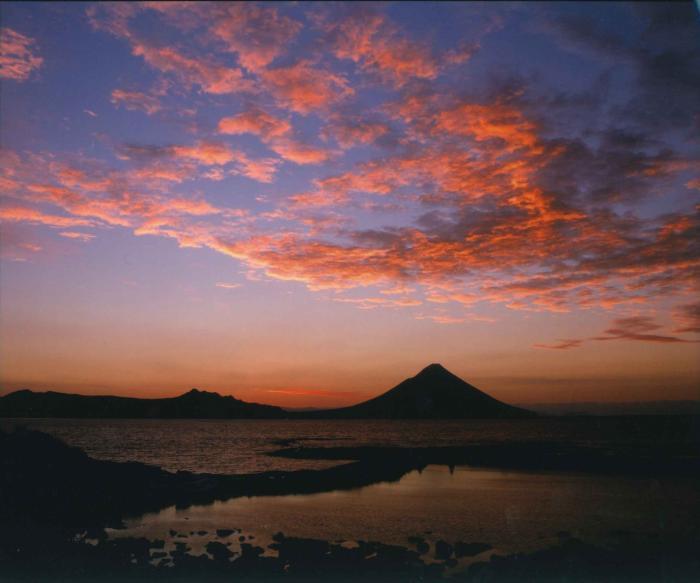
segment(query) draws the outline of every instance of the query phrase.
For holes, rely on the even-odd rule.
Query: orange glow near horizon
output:
[[[207,5],[188,3],[2,4],[0,221],[0,394],[20,388],[148,397],[173,396],[193,387],[291,408],[344,406],[378,394],[435,361],[495,397],[512,403],[700,399],[700,193],[696,78],[669,75],[654,65],[664,55],[678,63],[673,71],[696,71],[700,53],[698,23],[685,7],[610,5],[599,22],[577,5],[544,5],[537,10],[494,3],[343,5],[226,3]],[[660,18],[655,10],[679,11]]]

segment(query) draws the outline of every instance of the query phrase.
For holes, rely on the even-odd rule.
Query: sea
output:
[[[481,560],[493,553],[526,552],[546,547],[568,537],[610,546],[630,537],[660,537],[664,540],[700,538],[700,477],[622,476],[564,472],[526,471],[431,465],[408,473],[397,481],[379,483],[356,489],[299,495],[236,498],[183,508],[169,507],[155,513],[127,518],[122,528],[109,531],[112,537],[135,536],[166,540],[166,549],[184,540],[193,554],[203,553],[208,540],[218,540],[217,529],[234,530],[233,545],[256,543],[266,550],[275,533],[334,541],[371,541],[408,546],[417,536],[433,546],[437,541],[483,543],[489,549],[468,560]],[[565,417],[511,420],[392,421],[384,420],[110,420],[42,419],[0,420],[3,427],[20,425],[47,432],[99,459],[143,462],[169,470],[229,474],[330,467],[340,461],[296,460],[266,455],[283,447],[384,446],[435,446],[541,442],[605,448],[645,448],[663,446],[700,452],[700,418],[643,416],[635,417]]]

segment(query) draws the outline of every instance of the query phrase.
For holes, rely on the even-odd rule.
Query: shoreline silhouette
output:
[[[268,557],[263,548],[244,542],[237,556],[218,538],[207,543],[207,557],[187,554],[187,540],[178,543],[180,534],[171,534],[178,550],[170,552],[168,566],[154,564],[153,559],[161,554],[164,542],[130,538],[110,540],[103,531],[106,526],[119,527],[123,520],[174,505],[179,509],[239,497],[305,494],[353,489],[382,482],[393,483],[411,471],[435,464],[616,475],[676,476],[696,479],[700,473],[697,443],[684,450],[662,446],[641,451],[620,446],[616,451],[586,445],[536,444],[477,445],[470,447],[307,447],[293,440],[268,455],[308,459],[336,459],[340,464],[327,469],[236,475],[195,474],[191,472],[171,472],[136,462],[119,463],[92,459],[82,451],[42,432],[19,428],[10,432],[0,431],[0,487],[3,494],[0,516],[7,527],[2,529],[2,550],[10,573],[29,574],[40,580],[44,562],[36,563],[35,558],[62,551],[66,557],[59,567],[69,579],[77,573],[117,577],[159,577],[173,572],[184,577],[199,576],[209,579],[232,574],[293,578],[290,572],[310,579],[330,573],[337,578],[348,564],[369,578],[405,580],[409,577],[440,578],[458,564],[458,555],[485,552],[482,543],[457,541],[436,543],[432,560],[424,561],[425,543],[417,539],[405,547],[359,541],[352,551],[334,542],[277,535],[270,547],[278,556]],[[465,570],[467,580],[477,580],[487,572],[501,579],[548,571],[559,577],[568,574],[573,561],[581,573],[598,573],[646,576],[659,571],[655,561],[670,552],[676,570],[683,574],[700,572],[689,551],[692,541],[681,541],[670,551],[666,540],[662,546],[632,544],[613,551],[566,536],[559,545],[529,554],[488,557]],[[640,556],[647,563],[647,572],[638,571]],[[692,434],[693,421],[689,419],[687,431]]]
[[[193,418],[239,419],[424,419],[513,418],[537,417],[535,413],[503,403],[467,383],[438,364],[431,364],[414,376],[403,381],[388,391],[376,397],[349,407],[303,411],[291,411],[278,407],[242,401],[231,396],[222,396],[217,393],[193,389],[177,397],[153,399],[109,396],[90,396],[53,392],[38,393],[24,389],[0,397],[0,417],[125,418],[167,418],[180,419]]]

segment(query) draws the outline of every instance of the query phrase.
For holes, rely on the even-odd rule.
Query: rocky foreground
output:
[[[630,452],[589,451],[584,448],[563,449],[543,445],[458,448],[313,448],[285,447],[275,455],[350,460],[330,469],[229,476],[183,472],[172,473],[138,463],[120,463],[96,460],[52,437],[35,431],[0,432],[0,577],[1,581],[154,580],[202,581],[254,580],[415,581],[452,578],[475,581],[689,581],[700,577],[700,562],[696,555],[700,533],[683,540],[665,540],[621,534],[616,545],[604,548],[586,544],[562,532],[557,546],[530,554],[500,555],[485,541],[437,541],[433,546],[419,537],[408,538],[404,547],[368,541],[328,541],[290,537],[278,532],[271,544],[263,546],[234,526],[212,532],[171,533],[169,541],[108,537],[104,527],[118,527],[123,519],[174,505],[182,507],[240,496],[303,493],[350,488],[399,478],[407,472],[431,463],[489,465],[562,469],[576,463],[579,470],[631,473],[656,472],[697,476],[697,461],[682,451],[676,457],[654,451],[635,456]],[[208,540],[203,551],[193,551],[195,538]]]

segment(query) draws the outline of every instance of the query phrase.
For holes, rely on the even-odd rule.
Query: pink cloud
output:
[[[218,133],[234,135],[248,133],[256,135],[273,151],[286,160],[299,164],[315,164],[325,161],[330,157],[330,153],[326,150],[312,146],[291,138],[292,126],[288,120],[276,117],[259,108],[251,108],[241,113],[221,120],[218,125]]]
[[[265,87],[275,99],[281,107],[287,108],[295,112],[305,115],[315,111],[322,111],[352,95],[354,91],[344,76],[322,68],[317,68],[309,61],[300,61],[293,65],[260,71],[260,75]]]
[[[474,137],[477,142],[486,142],[492,140],[497,140],[504,144],[505,149],[510,152],[523,148],[530,150],[536,149],[539,143],[535,125],[525,118],[521,112],[512,107],[499,104],[492,104],[486,105],[470,103],[463,103],[453,108],[440,112],[436,119],[435,131]]]
[[[38,70],[43,65],[43,58],[36,54],[35,40],[15,31],[11,28],[3,27],[0,31],[0,77],[17,81],[26,81],[34,71]]]
[[[218,125],[218,132],[222,134],[228,134],[232,135],[250,133],[260,136],[264,140],[269,140],[274,138],[278,138],[289,133],[292,128],[291,123],[287,120],[276,117],[259,108],[254,107],[249,109],[234,116],[221,119]]]
[[[172,146],[171,150],[173,155],[177,158],[183,158],[195,161],[204,165],[225,165],[237,159],[240,155],[239,151],[234,150],[224,143],[208,141],[200,141],[191,146]]]
[[[301,30],[301,23],[291,18],[280,15],[278,9],[272,6],[241,2],[222,5],[219,12],[215,10],[211,22],[211,31],[224,43],[228,50],[237,53],[240,64],[248,70],[257,71],[267,66],[276,58],[282,54]]]
[[[257,181],[265,183],[271,183],[274,179],[278,167],[279,161],[272,158],[268,158],[252,160],[245,156],[240,162],[240,168],[237,172]]]
[[[354,146],[372,144],[379,138],[385,135],[389,132],[389,126],[383,122],[373,121],[369,121],[351,117],[349,118],[334,118],[324,129],[324,136],[334,138],[340,146],[346,149]]]
[[[434,79],[439,74],[439,67],[430,53],[428,46],[410,41],[401,35],[397,29],[389,23],[384,16],[367,10],[358,10],[334,22],[325,22],[324,29],[332,35],[334,53],[338,58],[351,60],[358,64],[362,69],[390,82],[399,87],[412,79]]]
[[[272,141],[268,144],[273,151],[285,159],[300,165],[313,164],[317,164],[326,161],[331,157],[331,153],[327,150],[288,138],[279,138]]]
[[[149,115],[156,113],[161,110],[162,107],[159,99],[140,92],[131,91],[127,91],[119,89],[114,89],[111,94],[111,102],[116,106],[121,106],[129,110],[137,110],[142,111]]]
[[[55,227],[67,227],[90,226],[94,223],[85,219],[48,214],[32,208],[15,206],[16,207],[6,207],[0,208],[0,219],[12,222],[23,222],[39,224]]]
[[[201,177],[212,180],[221,180],[228,174],[240,174],[261,182],[270,183],[274,178],[279,161],[272,158],[252,159],[244,152],[219,141],[201,140],[190,145],[150,146],[126,145],[120,149],[121,158],[132,160],[145,165],[134,171],[134,175],[144,179],[150,178],[175,182]],[[208,169],[197,175],[198,165]]]
[[[95,236],[94,234],[88,233],[69,231],[64,231],[59,233],[60,236],[67,238],[78,240],[85,242],[92,240]]]
[[[132,44],[132,53],[137,56],[141,56],[150,66],[162,72],[172,74],[188,85],[199,85],[205,92],[213,94],[224,94],[252,90],[251,82],[245,79],[241,70],[216,64],[205,58],[196,58],[186,56],[173,47],[166,46],[158,47],[152,46],[135,40]]]
[[[294,19],[281,14],[277,8],[268,4],[259,4],[243,2],[228,3],[158,2],[143,2],[142,7],[159,12],[168,23],[189,34],[196,30],[206,43],[223,47],[227,52],[237,53],[239,64],[250,71],[257,71],[267,66],[278,57],[284,54],[302,28],[302,24]]]

